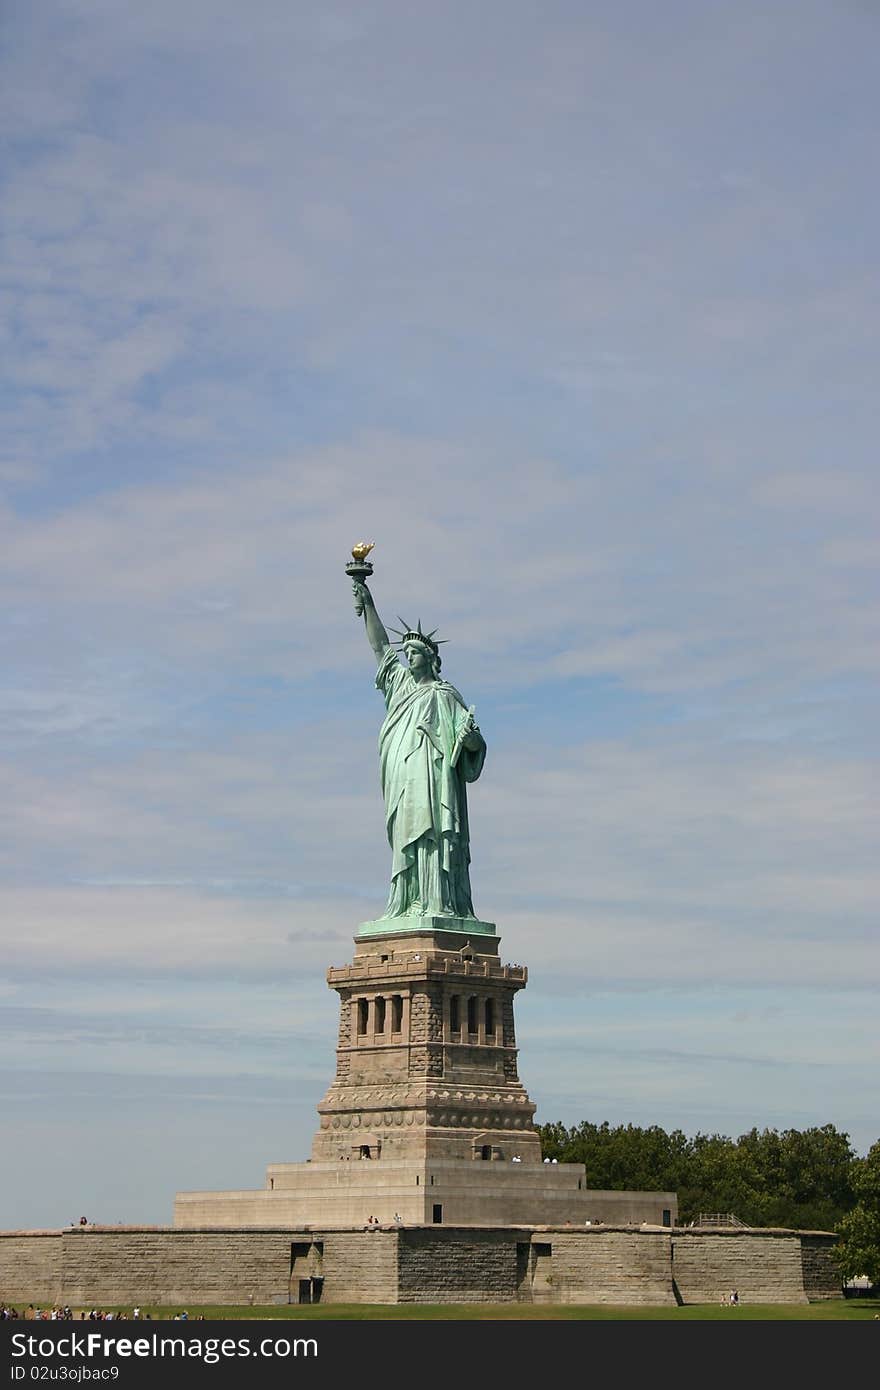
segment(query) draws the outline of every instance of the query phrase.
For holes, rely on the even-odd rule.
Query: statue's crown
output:
[[[439,656],[439,646],[445,639],[435,639],[436,629],[426,633],[422,631],[420,619],[414,629],[398,615],[398,619],[403,625],[402,630],[391,628],[393,632],[397,633],[398,639],[392,645],[403,647],[410,641],[416,641],[427,647],[435,656]]]

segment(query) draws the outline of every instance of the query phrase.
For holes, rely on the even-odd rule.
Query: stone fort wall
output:
[[[833,1260],[834,1236],[826,1233],[603,1227],[490,1228],[407,1226],[327,1231],[281,1228],[209,1230],[119,1226],[76,1228],[64,1231],[0,1232],[0,1302],[89,1306],[128,1305],[266,1304],[297,1302],[307,1289],[327,1303],[418,1303],[527,1302],[649,1305],[716,1302],[736,1287],[742,1303],[799,1303],[842,1295],[841,1282]]]
[[[63,1236],[60,1230],[46,1231],[14,1231],[0,1232],[0,1303],[5,1302],[15,1304],[32,1302],[38,1306],[57,1302],[63,1283]]]
[[[151,1303],[187,1306],[186,1302],[228,1304],[288,1302],[291,1253],[290,1231],[173,1231],[167,1228],[76,1227],[53,1235],[0,1234],[0,1301],[68,1304],[73,1306]]]
[[[744,1241],[722,1230],[695,1236],[686,1231],[676,1238],[673,1250],[673,1266],[676,1285],[683,1302],[700,1304],[719,1302],[735,1287],[742,1303],[804,1303],[808,1301],[804,1286],[800,1240],[772,1233],[750,1233],[750,1238]]]
[[[400,1232],[399,1255],[398,1303],[497,1303],[517,1301],[520,1278],[518,1272],[518,1250],[523,1246],[528,1249],[531,1230],[420,1227]]]

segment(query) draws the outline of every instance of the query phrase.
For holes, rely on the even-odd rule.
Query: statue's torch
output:
[[[346,564],[345,571],[352,579],[364,584],[367,578],[373,574],[373,566],[366,557],[374,547],[374,542],[360,542],[352,547],[353,560]],[[363,615],[363,604],[361,600],[356,598],[355,603],[355,611],[358,617]]]

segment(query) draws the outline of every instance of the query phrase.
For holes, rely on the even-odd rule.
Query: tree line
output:
[[[669,1133],[657,1126],[594,1124],[586,1121],[569,1128],[558,1122],[538,1125],[544,1157],[584,1165],[590,1189],[666,1190],[678,1193],[680,1224],[687,1224],[707,1213],[732,1213],[748,1226],[770,1226],[839,1232],[841,1269],[844,1277],[865,1274],[880,1284],[880,1140],[863,1159],[856,1154],[847,1135],[830,1125],[801,1130],[753,1129],[735,1139],[724,1135],[698,1133],[690,1138],[678,1129]]]

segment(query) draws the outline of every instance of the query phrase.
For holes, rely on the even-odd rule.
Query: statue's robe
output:
[[[379,736],[381,785],[385,802],[386,828],[392,852],[392,888],[384,916],[435,914],[473,918],[469,873],[470,860],[466,784],[479,778],[485,758],[485,742],[474,752],[457,745],[457,737],[467,722],[468,711],[458,691],[443,679],[418,683],[389,646],[379,664],[375,684],[385,697],[387,712]]]

